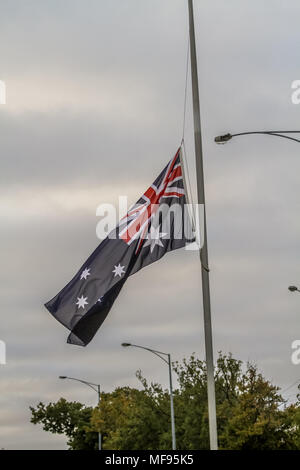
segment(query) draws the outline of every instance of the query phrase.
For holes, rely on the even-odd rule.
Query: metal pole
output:
[[[172,441],[172,450],[176,450],[176,436],[175,423],[174,404],[173,397],[172,374],[172,369],[171,356],[170,354],[159,351],[146,347],[129,343],[122,343],[123,348],[124,347],[134,347],[146,350],[147,351],[151,352],[157,356],[167,364],[169,368],[169,380],[170,396],[171,418]],[[164,357],[162,356],[167,356],[168,360]]]
[[[98,450],[101,450],[102,448],[102,437],[100,431],[98,434]],[[100,391],[100,385],[97,385],[98,397],[98,404],[100,405],[101,396]]]
[[[200,109],[198,78],[194,22],[193,0],[188,0],[189,12],[190,47],[193,103],[194,125],[195,153],[196,159],[197,184],[198,204],[203,205],[203,235],[202,246],[200,253],[202,280],[203,311],[204,317],[205,347],[206,355],[207,377],[208,407],[209,421],[210,450],[218,450],[216,411],[215,387],[214,376],[213,351],[211,316],[208,255],[206,218],[203,161],[201,130]]]
[[[172,450],[176,450],[176,443],[175,424],[174,405],[173,399],[173,395],[172,376],[172,368],[171,357],[169,353],[168,355],[169,377],[170,393],[171,416],[172,439]]]

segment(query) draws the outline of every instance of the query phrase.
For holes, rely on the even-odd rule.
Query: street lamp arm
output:
[[[279,137],[287,139],[300,143],[300,140],[283,134],[281,132],[269,131],[266,131],[262,132],[252,132],[233,134],[232,137],[247,135],[259,134],[270,135]],[[291,132],[286,132],[289,133],[293,133],[297,131],[289,131]]]
[[[151,352],[157,356],[162,360],[168,365],[169,365],[169,361],[164,358],[163,355],[168,357],[169,355],[166,353],[155,350],[154,350],[150,348],[145,347],[133,344],[130,345],[133,347],[134,347],[146,350],[150,352]]]
[[[300,134],[300,131],[251,131],[249,132],[245,132],[233,134],[228,133],[226,134],[215,137],[215,142],[219,144],[223,144],[227,142],[233,138],[234,137],[250,135],[268,135],[280,137],[300,143],[300,139],[299,139],[294,138],[284,134]]]
[[[154,350],[148,349],[147,350],[151,352],[157,356],[161,359],[167,364],[169,364],[169,363],[165,358],[160,355],[161,354],[165,354],[163,353],[159,353]]]
[[[88,382],[83,380],[71,377],[66,377],[67,379],[76,381],[84,384],[88,386],[94,390],[94,391],[98,392],[98,385],[93,383]]]

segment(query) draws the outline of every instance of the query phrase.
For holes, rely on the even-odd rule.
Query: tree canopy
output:
[[[35,424],[41,423],[45,431],[67,435],[69,449],[88,450],[97,450],[97,433],[102,432],[103,449],[116,450],[158,450],[171,449],[170,395],[160,384],[154,383],[149,384],[140,371],[136,374],[142,386],[142,390],[123,386],[108,393],[102,393],[100,403],[96,408],[87,407],[77,402],[68,402],[62,398],[56,403],[40,404],[35,408],[31,407],[31,422]],[[280,394],[280,390],[263,377],[254,364],[245,364],[229,355],[219,354],[215,369],[216,396],[219,443],[220,449],[245,450],[255,450],[300,449],[300,405],[299,396],[295,403],[288,406]],[[205,362],[192,356],[181,363],[173,363],[173,370],[177,377],[178,386],[174,393],[177,448],[184,450],[209,449],[207,397],[207,379]]]

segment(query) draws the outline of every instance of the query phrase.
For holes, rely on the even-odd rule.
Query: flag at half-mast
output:
[[[51,300],[45,304],[50,313],[70,331],[68,343],[85,346],[89,343],[105,319],[127,278],[144,267],[162,258],[167,252],[181,248],[194,240],[192,226],[186,206],[187,202],[184,185],[183,170],[181,159],[181,148],[168,164],[153,183],[119,223],[117,227],[104,239],[79,270],[72,280]]]

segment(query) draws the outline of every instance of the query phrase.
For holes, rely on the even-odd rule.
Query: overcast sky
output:
[[[65,374],[100,383],[105,392],[124,385],[139,386],[134,372],[140,367],[149,379],[167,385],[167,371],[163,363],[150,354],[121,348],[120,343],[126,340],[170,352],[175,361],[194,353],[204,358],[204,346],[199,253],[181,250],[146,268],[128,280],[111,312],[91,344],[86,349],[65,344],[68,332],[42,306],[68,282],[99,242],[96,236],[96,208],[101,203],[116,203],[119,195],[127,195],[130,203],[135,202],[174,154],[181,141],[188,29],[187,0],[0,0],[0,80],[6,81],[7,105],[0,105],[1,193],[1,298],[0,339],[7,343],[7,365],[0,366],[0,447],[8,449],[64,449],[65,437],[51,435],[30,424],[29,405],[58,400],[61,396],[89,404],[96,404],[96,394],[77,383],[58,381],[58,375]],[[300,107],[291,103],[291,82],[299,78],[300,6],[298,0],[195,0],[195,11],[205,167],[214,341],[214,351],[232,352],[238,359],[255,361],[266,377],[285,388],[300,378],[300,367],[291,364],[291,341],[300,338],[300,296],[288,293],[287,285],[300,283],[300,195],[299,191],[300,155],[298,144],[268,136],[242,137],[222,146],[216,146],[212,138],[220,133],[250,130],[299,128]],[[195,188],[191,91],[189,82],[186,138],[191,179]],[[295,386],[284,395],[293,401],[296,391]]]

